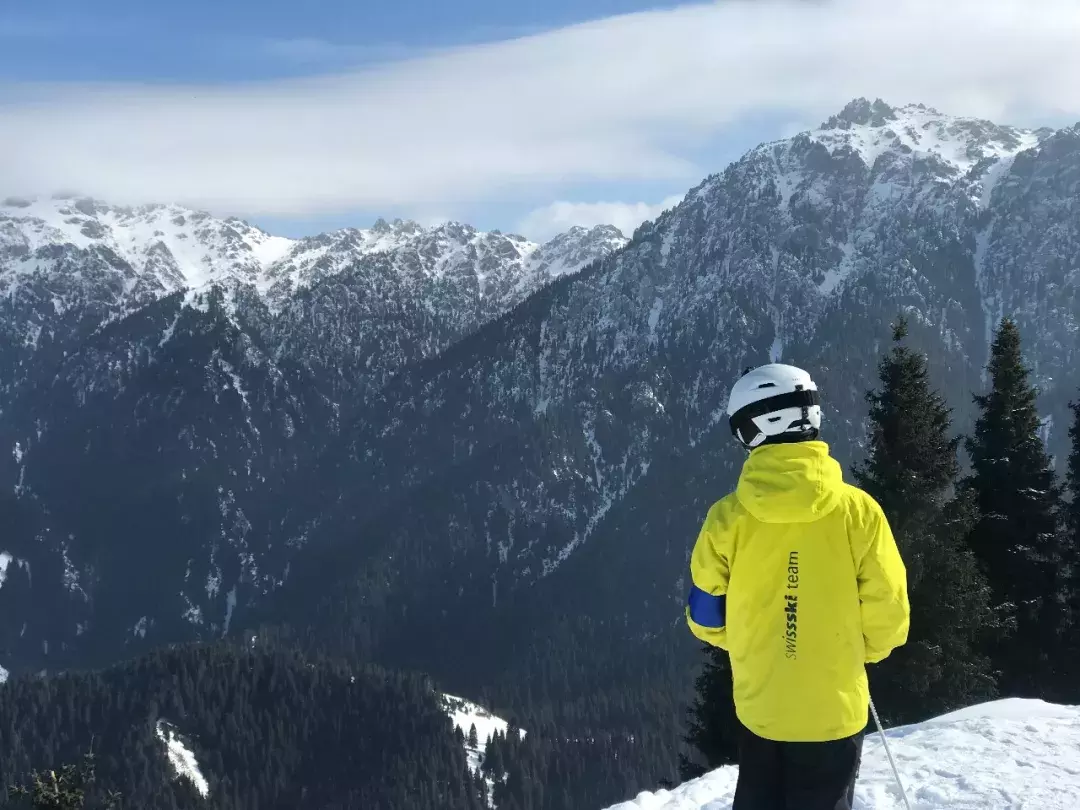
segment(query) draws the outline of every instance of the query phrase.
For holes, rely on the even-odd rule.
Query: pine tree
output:
[[[468,746],[475,750],[478,746],[478,735],[475,723],[471,724],[467,739]]]
[[[737,761],[737,720],[734,707],[732,677],[728,653],[718,648],[706,646],[704,665],[696,680],[694,701],[688,713],[689,725],[684,739],[693,750],[693,756],[680,755],[679,773],[683,780],[693,779],[711,770]]]
[[[903,344],[908,332],[902,318],[895,324],[892,349],[879,363],[880,388],[865,395],[871,407],[868,459],[854,470],[856,483],[879,502],[887,516],[907,568],[912,615],[909,642],[872,670],[872,685],[883,713],[893,722],[910,722],[989,698],[996,689],[989,659],[978,650],[1001,631],[1001,624],[991,607],[990,588],[965,540],[977,517],[972,497],[955,495],[955,483],[960,470],[957,454],[960,439],[951,435],[951,412],[942,396],[929,386],[927,358]]]
[[[975,497],[980,516],[968,539],[988,576],[996,604],[1015,613],[1016,631],[992,650],[995,664],[1001,671],[1000,686],[1005,695],[1053,698],[1059,690],[1061,638],[1066,618],[1062,583],[1063,543],[1061,493],[1040,435],[1041,422],[1036,407],[1037,393],[1029,381],[1030,373],[1022,361],[1020,332],[1013,321],[1004,318],[994,338],[989,367],[992,390],[974,398],[981,412],[967,445],[973,469],[965,484]]]
[[[948,498],[960,468],[957,456],[960,438],[951,436],[951,412],[941,395],[930,390],[926,357],[903,344],[908,334],[906,320],[900,317],[893,328],[893,348],[878,364],[881,391],[870,391],[865,395],[870,407],[871,432],[868,459],[854,471],[857,483],[876,499],[886,514],[895,533],[907,520],[922,517],[925,508],[940,509]]]
[[[1069,432],[1072,444],[1068,465],[1067,476],[1071,497],[1068,513],[1068,528],[1071,533],[1071,548],[1074,561],[1080,554],[1080,399],[1070,404],[1073,414],[1073,423]]]
[[[31,776],[31,786],[17,785],[11,788],[11,795],[16,802],[10,805],[12,808],[26,806],[35,810],[82,810],[86,805],[86,795],[88,788],[96,782],[94,754],[90,752],[84,756],[81,766],[77,767],[72,764],[65,765],[58,773],[54,770],[44,771],[35,771]],[[117,807],[120,801],[120,794],[110,790],[98,806],[104,810],[110,810]],[[29,803],[22,805],[16,804],[20,800]]]
[[[1073,412],[1073,423],[1069,432],[1072,445],[1067,467],[1067,479],[1070,492],[1066,527],[1067,539],[1067,562],[1065,568],[1067,607],[1069,616],[1066,632],[1067,641],[1064,652],[1066,659],[1062,681],[1067,686],[1061,695],[1062,700],[1070,704],[1080,702],[1080,399],[1070,405]]]

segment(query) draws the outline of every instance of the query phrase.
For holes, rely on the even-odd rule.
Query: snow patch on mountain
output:
[[[32,585],[32,575],[30,562],[24,559],[18,558],[5,550],[0,553],[0,586],[3,586],[8,577],[9,568],[13,562],[17,569],[25,573],[28,584]]]
[[[476,726],[478,745],[477,749],[469,749],[470,765],[474,770],[480,766],[487,742],[495,733],[506,734],[509,726],[507,721],[494,715],[486,709],[477,704],[460,697],[444,694],[442,698],[443,706],[455,726],[467,737],[472,726]],[[519,733],[521,738],[525,738],[526,731],[520,728]]]
[[[1034,133],[1026,132],[1021,135],[1021,145],[1018,152],[999,157],[981,178],[981,190],[979,198],[979,209],[985,209],[989,207],[993,192],[1002,179],[1008,175],[1012,168],[1018,153],[1034,147],[1038,145],[1038,138]]]
[[[467,737],[472,726],[476,726],[476,739],[480,745],[473,753],[482,758],[488,740],[497,733],[505,734],[510,725],[507,721],[490,713],[482,705],[448,694],[443,695],[443,706],[454,724]],[[481,758],[476,758],[475,767],[480,767]],[[518,733],[525,737],[525,729],[519,729]]]
[[[237,588],[235,583],[226,596],[226,612],[222,634],[223,637],[227,635],[231,625],[233,614],[237,604]]]
[[[158,720],[156,727],[157,736],[165,745],[168,758],[178,778],[188,779],[194,786],[201,796],[207,797],[209,793],[209,784],[202,774],[198,763],[194,755],[182,740],[173,726],[164,720]]]
[[[468,767],[473,773],[479,773],[487,747],[487,743],[495,733],[506,734],[509,727],[508,722],[493,715],[481,706],[459,697],[445,694],[441,697],[443,706],[455,726],[466,738],[465,748]],[[472,747],[468,741],[470,730],[474,725],[476,729],[477,745]],[[487,779],[489,802],[492,807],[490,799],[494,786],[492,780]],[[520,737],[524,738],[526,732],[522,728],[519,732]]]
[[[1072,810],[1080,805],[1080,707],[1048,704],[1038,700],[1006,699],[965,709],[922,723],[891,729],[886,734],[912,806],[921,810],[1010,810],[1021,807],[1038,807],[1044,810]],[[608,810],[730,810],[738,773],[737,767],[729,765],[675,789],[643,794]],[[879,736],[867,736],[856,794],[855,810],[899,810],[904,806]]]

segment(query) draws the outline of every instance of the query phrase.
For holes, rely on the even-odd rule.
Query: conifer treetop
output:
[[[1072,443],[1072,450],[1069,458],[1067,476],[1073,499],[1073,511],[1080,514],[1080,398],[1070,403],[1070,407],[1073,412],[1073,423],[1070,428],[1069,433]]]
[[[957,452],[961,440],[951,434],[951,411],[943,397],[930,388],[927,357],[904,344],[908,332],[906,320],[901,315],[893,325],[893,346],[878,364],[879,388],[867,392],[866,398],[870,406],[867,461],[854,469],[855,481],[881,504],[892,522],[900,522],[926,506],[939,506],[946,497],[959,471]]]

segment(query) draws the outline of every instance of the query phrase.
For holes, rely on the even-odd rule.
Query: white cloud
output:
[[[659,204],[615,202],[596,202],[588,203],[559,201],[532,211],[522,219],[516,227],[517,231],[534,240],[545,240],[576,225],[587,227],[603,224],[613,224],[629,237],[639,225],[648,220],[654,220],[665,210],[673,207],[683,200],[683,194],[666,198]]]
[[[36,194],[67,187],[118,201],[172,200],[263,215],[410,207],[451,209],[467,201],[502,198],[511,193],[556,193],[571,183],[648,180],[691,185],[717,166],[693,166],[685,150],[721,133],[726,125],[758,110],[782,110],[798,120],[822,120],[855,96],[881,97],[895,105],[919,100],[947,111],[1009,121],[1010,112],[1080,114],[1080,4],[1074,0],[822,0],[763,0],[704,4],[617,17],[511,40],[444,51],[335,76],[222,86],[111,85],[107,86],[0,85],[0,185],[7,194]]]

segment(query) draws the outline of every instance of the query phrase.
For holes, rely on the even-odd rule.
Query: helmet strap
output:
[[[802,408],[802,422],[809,422],[809,407],[804,400]],[[800,384],[796,384],[794,389],[798,392],[804,391],[804,386]]]
[[[793,432],[785,433],[765,438],[767,439],[757,446],[781,444],[792,444],[816,441],[820,438],[820,431],[814,427],[807,430],[797,433]]]

